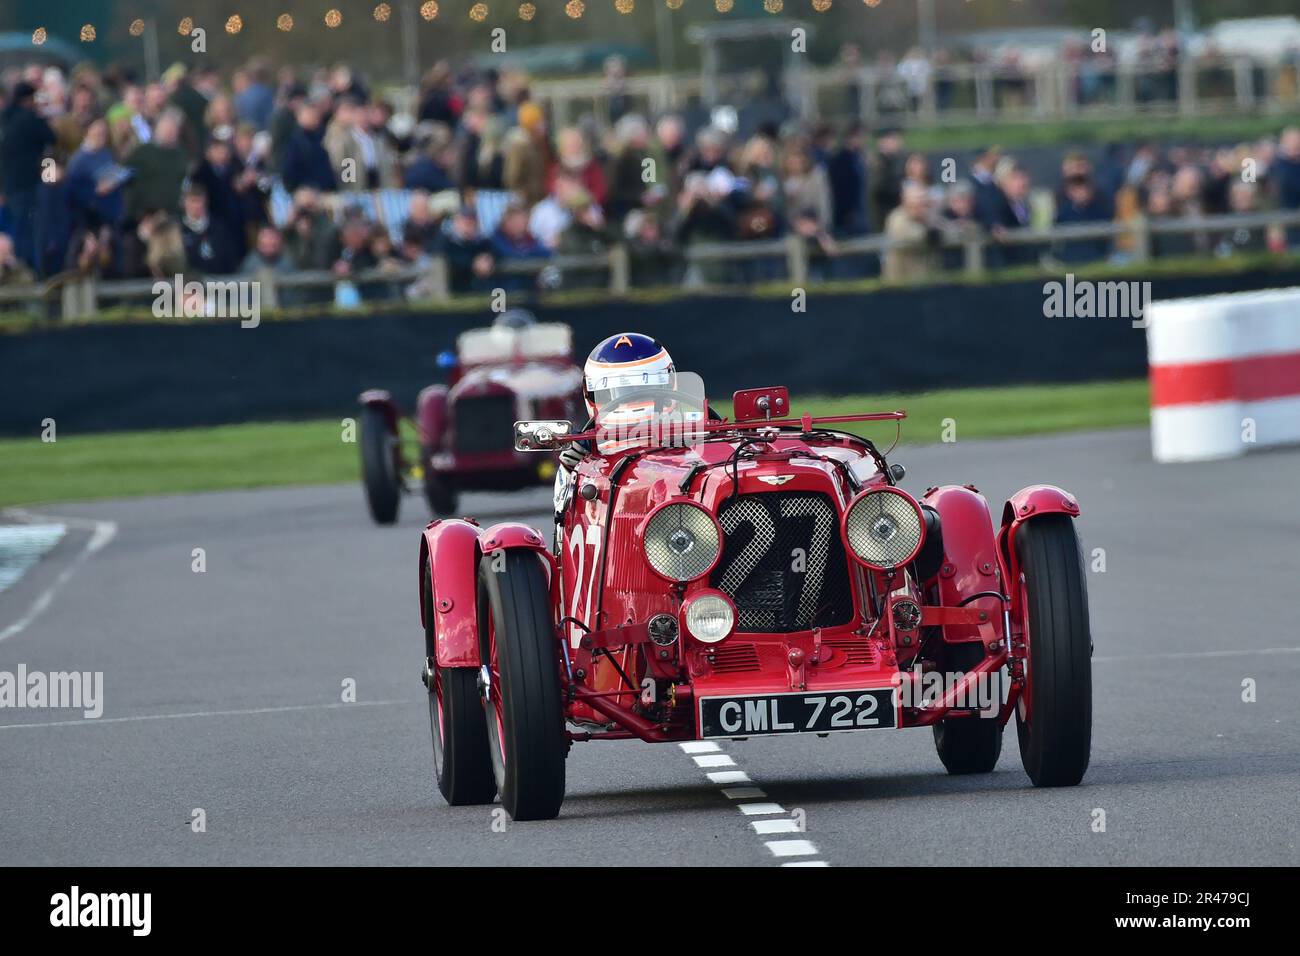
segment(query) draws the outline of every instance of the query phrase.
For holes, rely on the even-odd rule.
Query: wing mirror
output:
[[[769,387],[740,390],[733,394],[733,415],[736,422],[786,418],[789,414],[790,410],[788,389],[784,387]]]
[[[514,423],[514,445],[516,450],[525,452],[552,451],[568,444],[568,437],[572,432],[572,422],[560,420],[541,420],[539,421],[520,421]]]

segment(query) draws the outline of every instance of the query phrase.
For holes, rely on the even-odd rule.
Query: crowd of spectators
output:
[[[1027,165],[991,146],[961,164],[909,150],[899,129],[766,123],[744,138],[712,124],[693,130],[675,113],[652,118],[621,108],[612,129],[602,132],[589,122],[553,129],[522,74],[456,70],[440,62],[424,78],[412,113],[400,113],[347,65],[300,76],[257,59],[226,75],[211,67],[173,66],[152,84],[123,69],[28,67],[0,75],[0,286],[71,272],[110,278],[283,274],[305,270],[331,273],[338,284],[285,290],[281,304],[385,299],[428,294],[414,270],[440,257],[452,292],[583,280],[554,270],[511,270],[505,264],[603,252],[616,242],[626,246],[633,285],[679,284],[688,267],[681,252],[693,243],[801,237],[815,275],[868,275],[876,267],[838,254],[840,242],[877,233],[898,241],[878,267],[887,278],[911,279],[962,265],[961,240],[976,230],[994,240],[986,265],[1017,265],[1050,256],[1069,264],[1126,254],[1108,240],[1070,240],[1046,249],[996,240],[1030,226],[1111,221],[1143,212],[1152,218],[1300,207],[1300,130],[1228,149],[1140,146],[1127,153],[1115,147],[1098,160],[1068,152],[1055,181],[1035,183]],[[1286,237],[1240,230],[1226,235],[1158,236],[1156,254],[1230,254],[1245,249],[1280,248]],[[760,261],[696,266],[705,281],[773,279],[781,264]],[[399,206],[381,209],[380,194]]]

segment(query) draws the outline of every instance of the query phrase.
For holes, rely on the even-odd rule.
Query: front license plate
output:
[[[890,687],[848,691],[795,692],[739,697],[707,697],[699,700],[700,737],[735,737],[798,733],[818,733],[889,728],[898,726],[894,699],[895,689]]]

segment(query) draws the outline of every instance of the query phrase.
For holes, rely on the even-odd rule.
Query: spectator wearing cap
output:
[[[502,176],[504,187],[519,196],[530,208],[548,195],[548,171],[551,161],[550,152],[546,137],[546,125],[542,107],[533,101],[526,101],[519,106],[517,113],[517,125],[507,133],[503,146],[504,155]]]
[[[127,190],[126,213],[128,219],[136,221],[148,210],[163,210],[174,214],[179,208],[181,191],[189,165],[189,158],[180,143],[182,116],[174,110],[167,110],[159,119],[151,140],[137,147],[128,157],[125,164],[133,173]]]
[[[337,185],[336,173],[329,154],[323,143],[324,134],[320,109],[315,104],[303,103],[299,108],[296,115],[297,128],[290,136],[281,155],[281,175],[284,187],[292,193],[303,187],[310,187],[323,192],[333,192]]]
[[[1063,198],[1056,212],[1055,223],[1061,225],[1107,222],[1111,220],[1113,214],[1109,203],[1099,196],[1091,177],[1077,172],[1063,182]],[[1058,242],[1055,252],[1056,257],[1067,264],[1078,264],[1104,260],[1109,253],[1110,241],[1105,238],[1091,239],[1071,239]]]
[[[251,185],[234,153],[229,128],[219,128],[214,130],[205,148],[203,157],[191,175],[191,181],[201,187],[206,195],[209,214],[235,242],[236,258],[242,261],[247,251],[246,219],[242,193]]]
[[[3,186],[5,202],[11,216],[16,257],[33,266],[37,257],[37,228],[36,215],[38,192],[42,184],[42,160],[55,141],[54,133],[35,108],[35,88],[26,81],[15,85],[10,103],[0,115],[0,140],[4,141],[0,154],[0,182]]]
[[[882,272],[885,279],[892,281],[913,281],[925,278],[938,266],[938,245],[941,237],[931,212],[929,192],[920,184],[908,183],[903,188],[900,204],[888,214],[884,234],[896,244],[885,253]]]
[[[871,223],[874,231],[882,231],[887,215],[900,204],[904,173],[903,137],[899,130],[892,128],[880,130],[876,137],[876,146],[870,157],[868,174],[871,208]]]
[[[208,198],[202,186],[191,182],[185,188],[182,199],[181,232],[188,268],[202,275],[227,275],[236,271],[242,258],[237,238],[224,223],[214,220],[209,213]]]
[[[495,267],[491,242],[481,233],[476,212],[472,205],[464,205],[450,220],[445,229],[442,251],[447,261],[451,290],[457,293],[486,289]]]
[[[835,234],[846,237],[863,235],[868,231],[867,208],[867,164],[865,150],[866,132],[860,124],[855,123],[847,129],[839,146],[832,154],[826,169],[832,196],[832,226]]]
[[[293,81],[284,87],[280,102],[271,115],[266,128],[271,137],[271,162],[274,169],[280,172],[283,168],[285,152],[290,141],[299,128],[297,116],[300,109],[307,101],[307,89],[302,85]]]

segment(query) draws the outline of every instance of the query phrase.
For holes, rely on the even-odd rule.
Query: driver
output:
[[[584,366],[583,396],[590,418],[583,431],[593,428],[598,410],[615,404],[619,395],[654,387],[672,390],[676,388],[676,369],[666,348],[649,336],[639,333],[626,332],[608,336],[592,350]],[[639,424],[649,424],[654,414],[653,402],[621,407],[601,420],[602,426],[634,429]],[[565,447],[559,457],[564,470],[571,471],[592,451],[590,442],[574,442]],[[608,454],[635,443],[601,439],[599,451]]]

